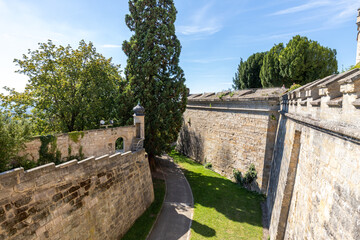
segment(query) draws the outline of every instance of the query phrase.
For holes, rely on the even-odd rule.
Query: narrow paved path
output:
[[[156,160],[160,166],[160,170],[162,170],[165,178],[166,186],[166,194],[162,208],[157,220],[152,230],[147,239],[150,240],[179,240],[177,239],[186,240],[190,238],[190,229],[193,213],[193,198],[191,189],[184,175],[180,169],[168,155],[164,155]]]

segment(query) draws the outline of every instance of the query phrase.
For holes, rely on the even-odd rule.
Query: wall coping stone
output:
[[[294,114],[285,112],[286,111],[279,111],[279,113],[283,115],[292,120],[315,129],[340,138],[346,140],[350,141],[357,144],[360,144],[360,132],[359,132],[357,127],[353,126],[342,126],[340,125],[345,125],[338,122],[328,122],[311,119],[311,118]]]

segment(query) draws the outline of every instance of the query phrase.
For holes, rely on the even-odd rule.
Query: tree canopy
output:
[[[125,84],[120,75],[119,66],[112,63],[111,59],[107,59],[97,52],[95,48],[91,42],[87,44],[84,40],[80,41],[78,49],[74,49],[70,46],[57,46],[50,40],[46,43],[39,43],[39,50],[31,51],[30,49],[27,55],[23,54],[23,59],[15,59],[14,61],[20,69],[17,72],[27,75],[29,79],[24,92],[20,93],[12,89],[9,89],[9,95],[2,95],[3,106],[11,111],[15,118],[28,118],[33,122],[36,134],[42,134],[52,132],[67,132],[97,128],[101,119],[109,120],[119,117],[118,108],[116,107],[122,92],[119,88]]]
[[[287,88],[293,83],[303,85],[314,80],[328,76],[337,72],[336,50],[321,46],[317,41],[310,40],[306,37],[302,37],[296,34],[288,43],[285,48],[281,51],[279,56],[280,66],[280,74],[286,80],[284,83]]]
[[[26,162],[25,158],[18,157],[17,155],[20,150],[24,149],[25,145],[24,145],[26,141],[30,138],[31,130],[30,125],[27,121],[23,120],[12,120],[10,116],[4,112],[0,111],[0,172],[2,172],[12,168],[17,167],[22,163]]]
[[[266,54],[265,52],[259,52],[261,53],[256,53],[251,55],[245,62],[241,59],[236,74],[235,72],[235,76],[233,79],[233,88],[236,89],[257,88],[261,88],[260,71],[263,64],[263,59]]]
[[[261,83],[262,87],[267,87],[282,86],[285,82],[285,78],[281,75],[280,70],[280,64],[279,57],[281,52],[284,48],[284,47],[283,43],[279,43],[281,44],[276,45],[270,49],[270,51],[265,55],[263,60],[263,64],[261,68],[260,75]]]
[[[185,110],[187,95],[187,90],[184,83],[185,81],[184,73],[179,64],[179,58],[181,50],[181,45],[175,34],[175,28],[174,24],[177,12],[172,0],[129,0],[129,6],[130,14],[126,15],[126,24],[133,33],[129,41],[124,41],[123,45],[123,49],[128,58],[125,73],[129,88],[130,96],[134,105],[138,100],[142,104],[146,111],[145,130],[146,137],[145,142],[145,147],[150,159],[169,149],[170,144],[176,141],[180,129],[182,124],[182,115]]]
[[[236,89],[268,87],[279,87],[283,85],[289,87],[293,84],[298,84],[303,85],[314,80],[328,76],[337,72],[336,50],[321,46],[318,42],[310,40],[306,37],[296,35],[289,41],[285,48],[283,43],[275,45],[266,53],[256,53],[252,55],[245,61],[241,60],[234,78],[233,79],[233,88]]]

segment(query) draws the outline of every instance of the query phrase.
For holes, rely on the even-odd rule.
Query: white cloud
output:
[[[357,10],[360,6],[360,2],[357,0],[344,0],[340,1],[336,1],[332,6],[333,15],[332,13],[329,18],[328,22],[332,24],[337,24],[350,20],[356,21],[354,19],[357,13]]]
[[[211,2],[196,11],[190,18],[191,20],[190,24],[184,25],[179,26],[178,29],[179,32],[184,35],[212,35],[218,32],[222,29],[222,25],[220,24],[220,20],[218,17],[212,16],[209,12],[210,8],[212,7],[212,3]]]
[[[282,15],[286,14],[295,13],[307,10],[316,8],[327,5],[331,2],[328,1],[311,1],[311,2],[301,5],[294,7],[289,8],[282,10],[276,12],[269,15]]]
[[[219,26],[203,26],[205,27],[197,26],[180,26],[179,29],[180,33],[184,34],[185,35],[202,34],[212,35],[213,34],[219,31],[220,31],[221,27]]]
[[[359,0],[313,0],[301,5],[281,10],[274,13],[270,14],[270,16],[290,14],[295,13],[317,9],[317,14],[312,18],[317,18],[316,17],[326,20],[326,24],[330,24],[329,23],[337,25],[354,18],[357,12],[356,10],[360,7]],[[314,19],[311,21],[315,21]]]

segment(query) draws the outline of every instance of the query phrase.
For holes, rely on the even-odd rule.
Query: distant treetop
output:
[[[307,37],[302,37],[296,34],[287,44],[285,48],[283,43],[275,45],[265,54],[256,53],[250,56],[245,62],[241,59],[238,69],[233,80],[235,89],[241,89],[255,87],[280,87],[284,85],[289,88],[293,83],[303,85],[307,83],[327,76],[336,73],[338,66],[336,58],[336,50],[322,46],[316,41],[309,40]],[[258,70],[260,66],[259,74],[257,75]]]

